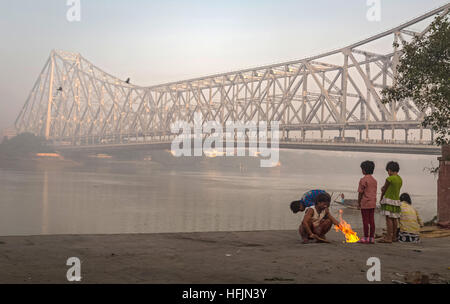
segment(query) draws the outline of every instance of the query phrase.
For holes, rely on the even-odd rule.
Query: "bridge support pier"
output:
[[[381,129],[381,139],[384,143],[384,129]]]
[[[406,129],[405,130],[405,143],[408,144],[408,134],[409,136],[408,131],[410,130]]]
[[[306,132],[304,128],[302,128],[301,132],[302,136],[301,134],[302,138],[302,140],[305,141],[306,133]]]

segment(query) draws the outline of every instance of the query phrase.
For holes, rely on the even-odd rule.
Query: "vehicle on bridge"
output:
[[[354,137],[334,137],[334,142],[337,143],[356,143],[356,138]]]

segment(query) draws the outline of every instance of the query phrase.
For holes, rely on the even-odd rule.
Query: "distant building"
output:
[[[18,135],[15,129],[11,127],[9,128],[3,129],[1,133],[1,137],[0,140],[2,141],[6,139],[10,139]]]

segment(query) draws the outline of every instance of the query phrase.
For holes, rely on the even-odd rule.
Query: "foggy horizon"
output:
[[[155,85],[304,58],[342,47],[387,30],[446,3],[445,1],[408,1],[408,11],[398,11],[407,1],[383,2],[381,22],[368,22],[365,17],[366,1],[348,1],[339,5],[325,1],[308,2],[280,1],[275,4],[261,0],[256,7],[253,0],[240,5],[236,0],[226,4],[197,1],[187,3],[180,1],[155,1],[150,4],[132,0],[125,3],[103,4],[99,1],[82,2],[81,22],[67,22],[66,15],[68,8],[64,1],[38,2],[27,0],[13,2],[1,1],[0,8],[5,15],[0,20],[0,32],[6,47],[0,49],[0,64],[3,68],[0,74],[0,130],[12,126],[51,50],[55,49],[79,53],[88,60],[106,72],[121,79],[131,78],[131,83],[142,86]],[[321,19],[310,12],[325,14]],[[352,14],[356,10],[360,10],[362,14]],[[330,8],[323,11],[323,6]]]

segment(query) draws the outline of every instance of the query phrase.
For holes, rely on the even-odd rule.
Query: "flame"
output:
[[[335,230],[338,232],[341,231],[345,236],[347,244],[348,243],[354,243],[359,241],[359,237],[358,237],[356,232],[353,231],[350,224],[349,224],[342,218],[343,210],[339,210],[339,214],[340,222],[339,226],[335,226]]]

